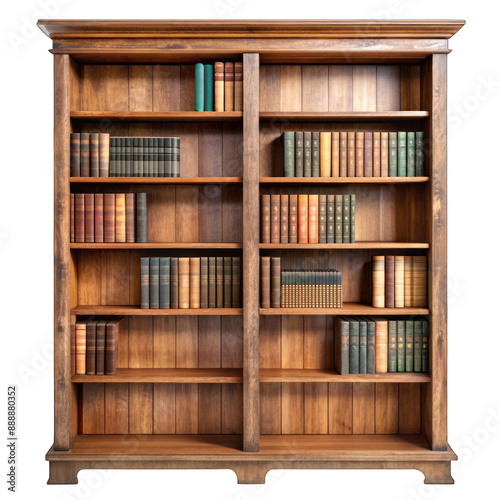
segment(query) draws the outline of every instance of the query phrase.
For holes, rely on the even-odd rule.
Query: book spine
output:
[[[298,195],[289,195],[289,243],[298,243]]]
[[[380,177],[381,175],[381,132],[373,132],[373,177]]]
[[[85,193],[84,198],[85,224],[85,243],[94,243],[94,193]]]
[[[86,325],[83,321],[81,322],[77,322],[76,327],[76,374],[86,374]]]
[[[335,195],[327,194],[326,214],[327,222],[326,220],[327,232],[326,239],[326,243],[335,243]]]
[[[347,132],[340,132],[339,135],[339,177],[348,177],[348,137]]]
[[[76,242],[75,241],[75,195],[74,193],[70,193],[70,243]]]
[[[96,243],[100,243],[104,242],[104,197],[103,193],[95,193],[94,198],[94,240]]]
[[[216,257],[209,257],[208,260],[208,308],[216,308],[217,304],[216,293]]]
[[[393,373],[397,372],[397,321],[391,319],[388,323],[388,372]]]
[[[159,138],[158,141],[159,142],[158,149],[158,176],[160,177],[164,177],[166,176],[165,171],[165,138]]]
[[[406,334],[405,329],[405,321],[401,320],[397,320],[397,372],[405,372],[405,339],[406,341],[405,334]]]
[[[312,132],[303,132],[303,173],[304,177],[312,177]]]
[[[215,62],[214,67],[214,110],[219,112],[224,111],[224,62]]]
[[[171,257],[170,262],[171,269],[170,270],[170,305],[172,309],[179,309],[179,257]]]
[[[343,195],[337,194],[335,197],[335,243],[343,243]]]
[[[271,204],[271,211],[270,234],[270,239],[271,243],[280,243],[280,205],[281,199],[279,194],[274,194],[270,196]]]
[[[115,198],[115,235],[117,243],[122,243],[126,242],[126,233],[125,200],[125,193],[116,193]]]
[[[132,171],[131,175],[134,177],[138,177],[139,175],[139,155],[138,150],[139,138],[135,137],[132,140]],[[111,169],[111,164],[110,167]]]
[[[395,260],[394,256],[386,256],[385,259],[385,307],[390,308],[395,308]]]
[[[370,319],[367,323],[367,373],[372,374],[376,372],[376,322]],[[387,344],[386,347],[387,350]]]
[[[204,86],[204,65],[201,63],[196,63],[195,66],[195,111],[204,111],[204,95],[205,91]]]
[[[105,133],[100,133],[99,136],[99,177],[109,177],[109,142],[110,138],[109,134]]]
[[[413,372],[422,372],[422,320],[414,320],[414,343]]]
[[[72,322],[71,327],[70,333],[71,337],[70,339],[71,355],[71,375],[74,375],[76,372],[76,324]]]
[[[178,288],[179,302],[178,307],[181,309],[188,309],[190,306],[190,259],[185,257],[180,257],[178,260]]]
[[[320,132],[312,132],[311,136],[312,138],[312,147],[311,151],[312,155],[312,162],[311,173],[312,177],[320,177]]]
[[[356,157],[355,162],[355,177],[364,177],[364,136],[365,136],[364,132],[355,132],[355,153]]]
[[[214,111],[213,103],[214,87],[214,66],[211,64],[205,64],[204,67],[204,111]]]
[[[99,177],[99,133],[91,133],[90,136],[90,177]]]
[[[295,134],[295,177],[304,177],[304,133],[298,130]]]
[[[153,177],[159,177],[159,157],[158,153],[159,143],[159,139],[157,138],[153,138],[153,152],[152,156],[153,168]]]
[[[231,286],[231,306],[234,308],[242,308],[241,291],[241,258],[237,256],[231,258],[232,263]]]
[[[415,132],[407,132],[407,177],[415,177],[416,173],[416,168],[415,145]]]
[[[347,177],[356,177],[356,136],[355,132],[347,132],[347,152],[348,156],[347,161],[348,159],[347,166]]]
[[[200,257],[191,257],[189,260],[189,305],[191,309],[200,309],[200,263]]]
[[[159,260],[159,309],[170,309],[170,257],[160,257]]]
[[[327,195],[322,194],[318,196],[319,201],[318,224],[318,243],[327,243]]]
[[[405,372],[414,372],[413,366],[414,350],[414,320],[409,320],[405,322]]]
[[[224,257],[216,257],[216,308],[223,308],[224,306]]]
[[[86,375],[95,375],[96,369],[96,333],[97,321],[94,320],[87,323],[86,332]]]
[[[125,210],[126,232],[126,243],[134,243],[136,230],[135,229],[135,193],[125,193]]]
[[[388,150],[389,154],[388,165],[388,177],[398,177],[398,132],[389,132],[389,143]]]
[[[373,168],[373,158],[374,154],[373,147],[373,132],[365,132],[364,137],[364,177],[374,177]]]
[[[349,361],[350,353],[350,329],[349,322],[340,317],[336,317],[335,354],[335,369],[342,375],[350,373]]]
[[[106,326],[105,349],[105,375],[116,375],[116,347],[118,323],[114,320],[108,322]]]
[[[388,320],[377,320],[375,324],[375,373],[386,373],[388,370]]]
[[[208,257],[201,257],[200,260],[200,308],[205,309],[209,307],[209,302],[208,279]]]
[[[404,256],[394,256],[394,286],[395,290],[394,295],[394,303],[396,308],[401,308],[405,307],[405,285],[404,281],[405,277],[404,260]]]
[[[397,150],[398,154],[397,169],[397,177],[407,177],[407,136],[406,132],[399,131],[397,134],[398,145]]]
[[[319,239],[318,215],[319,209],[319,196],[312,194],[308,196],[308,214],[309,218],[308,225],[308,242],[312,244],[318,243]]]
[[[423,320],[422,323],[422,372],[426,373],[429,372],[429,325],[428,320]]]
[[[404,256],[404,307],[412,307],[413,305],[413,256]]]
[[[418,130],[415,134],[415,176],[425,176],[424,169],[424,132]]]
[[[427,307],[427,274],[428,270],[427,268],[427,256],[413,256],[412,263],[412,303],[413,307]]]
[[[271,308],[281,308],[281,257],[272,257],[271,260]]]
[[[342,239],[343,243],[350,243],[350,231],[351,223],[350,225],[351,220],[350,215],[350,195],[343,195],[343,234]]]
[[[80,177],[90,177],[90,133],[80,133]]]
[[[266,256],[262,256],[260,259],[261,291],[261,308],[271,308],[271,264],[270,257]]]
[[[355,195],[351,193],[350,198],[350,243],[355,243]]]
[[[288,232],[289,216],[288,212],[289,208],[289,199],[288,195],[282,194],[280,197],[280,243],[288,243]]]
[[[116,209],[115,207],[116,203],[115,198],[116,198],[114,193],[104,193],[104,242],[109,243],[113,243],[116,241],[115,236],[115,219]]]
[[[289,132],[285,131],[283,134],[284,165],[284,177],[295,177],[295,132]]]
[[[122,167],[122,175],[129,177],[132,175],[132,158],[131,154],[132,144],[132,138],[128,137],[127,136],[124,140],[125,153],[124,154],[124,170]]]
[[[174,137],[172,140],[172,146],[173,150],[171,162],[171,167],[172,177],[180,177],[180,138]]]
[[[358,349],[359,353],[359,374],[367,374],[367,321],[359,321],[359,345]]]
[[[355,320],[349,320],[349,374],[359,374],[359,342],[360,338],[359,331],[359,322]]]
[[[380,177],[389,177],[389,132],[381,132],[380,155],[381,166],[381,170]]]
[[[138,177],[146,177],[147,173],[145,172],[144,157],[145,157],[144,152],[144,138],[138,138]]]
[[[331,160],[331,152],[332,146],[331,142],[332,138],[331,132],[320,132],[320,177],[332,177]]]
[[[96,332],[96,375],[105,375],[105,357],[106,335],[106,328],[107,320],[102,320],[97,323]]]
[[[372,256],[372,303],[373,307],[381,308],[385,307],[385,282],[385,256]]]
[[[308,243],[308,233],[309,235],[308,222],[309,218],[308,213],[308,195],[298,195],[298,243]]]
[[[148,241],[147,218],[147,197],[146,193],[136,193],[136,237],[135,241],[138,243],[144,243]]]
[[[159,271],[160,273],[159,264],[159,257],[151,257],[149,260],[149,309],[159,309]]]
[[[150,309],[150,291],[149,280],[150,282],[149,275],[149,258],[141,257],[140,261],[141,277],[141,309]]]
[[[332,146],[331,157],[332,172],[331,173],[332,177],[340,177],[340,132],[331,132],[331,142]]]
[[[70,133],[70,177],[80,177],[80,133]]]
[[[224,65],[224,111],[234,111],[234,62],[226,62]]]
[[[232,266],[231,257],[225,256],[223,259],[223,293],[224,297],[223,308],[231,308],[232,300],[232,288],[231,284],[232,272]]]
[[[234,111],[242,111],[243,109],[243,62],[235,62],[234,65]]]

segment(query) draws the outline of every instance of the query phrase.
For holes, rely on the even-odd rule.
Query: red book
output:
[[[85,208],[84,193],[76,193],[75,196],[75,242],[80,243],[85,242]]]
[[[308,243],[308,195],[298,195],[298,243]]]
[[[109,243],[115,243],[115,193],[105,193],[104,196],[104,242]]]
[[[84,200],[85,206],[85,243],[94,243],[94,193],[85,193],[85,202]]]
[[[373,177],[373,132],[365,132],[364,135],[364,177]]]
[[[94,196],[94,240],[96,243],[100,243],[104,242],[104,197],[103,193],[96,193]]]
[[[308,206],[309,221],[308,242],[313,244],[318,243],[319,239],[319,226],[318,222],[319,202],[319,195],[309,195]]]
[[[271,243],[280,243],[280,194],[271,195]]]
[[[280,219],[281,223],[280,224],[280,239],[281,243],[288,243],[288,209],[289,199],[288,195],[281,195],[281,200]]]
[[[364,177],[364,132],[355,132],[355,157],[356,155],[355,164],[355,177]]]
[[[380,177],[381,175],[381,132],[374,132],[373,135],[373,177]]]
[[[71,193],[70,196],[70,241],[72,244],[75,240],[75,197],[74,193]]]
[[[271,243],[271,218],[270,211],[271,213],[270,200],[270,195],[262,195],[261,198],[261,243]]]

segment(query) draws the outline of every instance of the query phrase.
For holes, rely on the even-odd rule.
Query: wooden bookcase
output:
[[[447,443],[446,65],[449,39],[465,23],[461,21],[95,21],[40,20],[38,26],[53,40],[54,70],[55,329],[54,444],[46,456],[50,464],[50,484],[76,483],[80,469],[216,469],[233,468],[240,483],[261,483],[271,468],[330,469],[419,469],[428,483],[452,483],[449,463],[457,458]],[[280,136],[284,130],[424,130],[427,137],[425,178],[284,178]],[[338,375],[333,369],[333,320],[335,315],[430,315],[430,374]],[[244,308],[197,310],[140,310],[139,305],[139,258],[143,255],[242,255]],[[297,192],[341,193],[347,189],[357,196],[356,244],[278,245],[259,243],[259,194]],[[181,137],[181,178],[69,178],[69,138],[72,131],[99,131],[121,136],[172,135]],[[70,192],[117,190],[148,193],[149,244],[69,244]],[[311,261],[320,268],[335,267],[343,271],[344,303],[343,309],[259,309],[259,255],[280,256],[287,266]],[[364,273],[372,254],[389,253],[429,256],[429,308],[372,309]],[[126,318],[118,340],[117,376],[70,376],[70,323],[79,315],[122,315]],[[244,62],[244,112],[194,112],[194,62],[236,60]]]

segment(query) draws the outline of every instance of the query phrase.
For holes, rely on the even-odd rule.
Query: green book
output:
[[[415,177],[416,173],[416,168],[415,145],[415,132],[407,132],[407,177]]]
[[[424,176],[424,131],[419,131],[415,133],[415,176]]]
[[[343,230],[342,243],[350,243],[350,229],[351,225],[350,210],[350,195],[343,195]]]
[[[165,138],[159,138],[158,143],[158,176],[161,177],[165,177],[165,144]]]
[[[304,169],[303,171],[304,177],[312,177],[312,132],[303,132],[303,138],[304,142],[303,149],[303,155]]]
[[[405,321],[401,320],[397,320],[397,372],[404,372],[405,370]]]
[[[145,258],[141,257],[140,261],[141,277],[141,309],[149,309],[149,303],[150,305],[149,298],[149,258]]]
[[[349,323],[349,373],[354,374],[359,374],[359,343],[360,339],[359,328],[359,322],[350,318]]]
[[[391,319],[388,323],[388,371],[392,373],[397,372],[397,321]]]
[[[428,320],[423,320],[422,323],[422,372],[426,373],[429,372],[429,324]]]
[[[132,143],[132,138],[128,137],[124,139],[125,143],[125,171],[121,171],[126,177],[130,177],[132,174],[132,163],[131,159]]]
[[[137,193],[136,196],[136,237],[135,241],[138,243],[144,243],[148,242],[147,214],[147,193]]]
[[[304,133],[298,130],[295,134],[295,177],[304,177]]]
[[[137,176],[140,177],[144,177],[144,138],[138,138],[138,152],[137,150],[138,158],[138,172]]]
[[[350,336],[350,328],[349,321],[345,318],[339,317],[337,316],[335,320],[335,369],[341,374],[349,374]]]
[[[149,260],[149,291],[150,309],[159,309],[159,257],[151,257]]]
[[[170,309],[170,257],[160,257],[159,260],[159,309]]]
[[[211,64],[205,64],[204,69],[204,111],[214,111],[213,106],[214,84],[214,66]]]
[[[374,320],[370,319],[371,320],[367,320],[367,373],[371,374],[375,373],[375,338],[376,324]]]
[[[359,374],[367,374],[367,355],[368,327],[367,322],[362,318],[358,318],[359,326]]]
[[[113,137],[110,137],[110,143],[109,141],[110,146],[109,153],[110,156],[109,174],[110,177],[115,177],[116,175],[116,166],[117,162],[116,157],[116,148],[117,138]]]
[[[320,194],[318,197],[319,201],[318,205],[318,243],[327,243],[327,194]]]
[[[137,137],[132,139],[132,174],[130,174],[134,177],[138,177],[139,171],[139,162],[138,147],[139,137],[138,139]]]
[[[173,309],[177,309],[179,306],[179,285],[178,262],[178,257],[171,257],[170,264],[170,307]]]
[[[312,139],[311,154],[312,158],[311,165],[312,163],[311,172],[312,177],[320,177],[320,132],[312,132]]]
[[[295,177],[295,132],[283,132],[284,163],[284,177]]]
[[[335,243],[335,195],[330,195],[330,193],[327,197],[327,243]]]
[[[422,372],[422,321],[417,319],[414,323],[414,359],[413,364],[414,372]]]
[[[335,197],[335,243],[343,243],[343,195],[337,194]]]
[[[153,156],[152,154],[153,162],[153,177],[159,177],[159,158],[158,154],[159,146],[159,139],[157,138],[153,138]]]
[[[398,177],[398,134],[395,132],[389,132],[389,177]]]
[[[201,63],[196,63],[195,66],[195,111],[204,111],[204,65]]]
[[[414,372],[413,366],[414,348],[414,320],[410,320],[406,322],[405,327],[406,331],[405,336],[405,372]]]
[[[355,243],[355,195],[351,193],[350,198],[350,243]]]
[[[407,175],[407,136],[406,132],[401,132],[401,131],[397,133],[398,140],[397,143],[398,160],[397,163],[397,177],[406,177]]]

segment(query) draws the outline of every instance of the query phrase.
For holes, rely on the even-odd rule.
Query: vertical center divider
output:
[[[259,451],[259,64],[259,53],[243,54],[243,451],[252,452]]]

